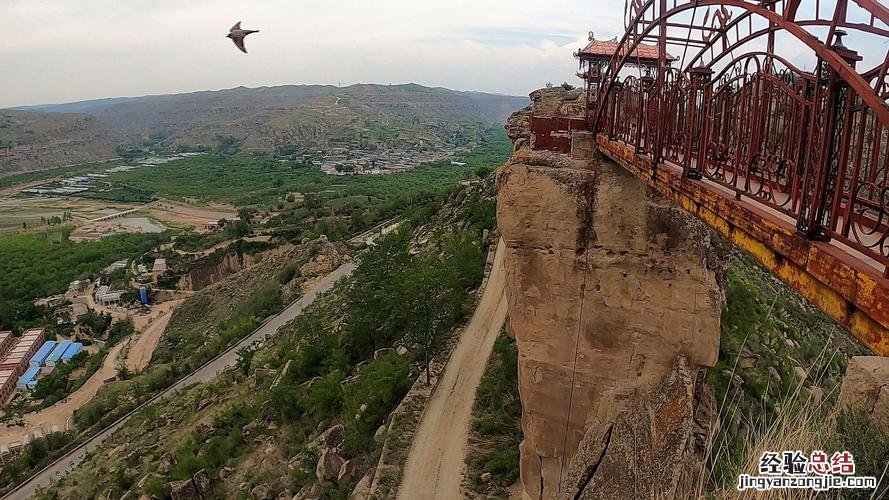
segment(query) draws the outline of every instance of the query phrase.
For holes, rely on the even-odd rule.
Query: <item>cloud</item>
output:
[[[0,53],[5,75],[0,81],[0,107],[105,97],[178,92],[248,86],[312,83],[330,84],[414,82],[463,90],[478,90],[523,95],[549,81],[579,83],[572,53],[586,43],[586,33],[593,30],[601,40],[623,33],[623,0],[553,0],[549,2],[502,0],[343,0],[320,2],[304,0],[125,0],[1,0],[0,11],[5,27]],[[862,68],[884,60],[886,40],[871,40],[852,34],[846,42],[865,56]],[[240,54],[225,37],[228,28],[237,20],[262,32],[247,39],[249,55]],[[802,67],[814,66],[810,49],[786,37],[779,37],[777,49]],[[861,14],[850,7],[850,17],[860,21]],[[681,47],[669,49],[682,54]]]
[[[77,0],[5,0],[0,3],[0,15],[8,27],[0,48],[0,58],[11,71],[0,82],[0,106],[234,87],[306,83],[347,84],[362,82],[389,83],[414,82],[466,90],[479,90],[523,95],[549,81],[572,80],[576,64],[571,53],[584,43],[587,30],[620,32],[623,3],[615,0],[593,2],[578,0],[537,3],[496,0],[428,0],[423,2],[395,0],[316,2],[285,0],[250,2],[230,0]],[[224,34],[239,19],[245,27],[262,30],[247,39],[248,56],[236,51]]]

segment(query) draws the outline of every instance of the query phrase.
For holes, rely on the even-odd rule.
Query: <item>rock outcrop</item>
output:
[[[187,479],[170,483],[169,486],[171,491],[170,495],[173,500],[199,500],[208,496],[212,485],[212,481],[206,469],[202,469],[195,473],[191,479]]]
[[[179,286],[184,289],[197,291],[218,282],[252,265],[254,259],[248,255],[243,255],[233,252],[220,257],[214,256],[196,261],[190,265],[188,272],[185,276],[183,281]]]
[[[195,485],[191,479],[188,479],[180,481],[169,483],[171,493],[170,493],[172,500],[200,500],[200,496]]]
[[[573,116],[585,116],[584,91],[581,89],[566,89],[560,86],[535,90],[528,95],[532,101],[532,107],[535,115],[551,117],[560,116],[566,117]]]
[[[507,134],[514,144],[515,150],[530,147],[531,139],[529,130],[531,115],[553,117],[575,117],[584,116],[586,110],[583,97],[583,91],[576,89],[566,90],[562,86],[534,90],[529,96],[532,103],[521,110],[512,114],[507,120],[506,126]]]
[[[648,404],[635,399],[667,379],[678,356],[685,356],[690,373],[717,362],[720,316],[724,300],[719,279],[724,263],[713,255],[718,242],[706,226],[653,192],[614,163],[593,159],[594,154],[571,156],[520,150],[498,173],[498,226],[508,249],[505,260],[510,327],[519,347],[519,380],[523,409],[524,440],[521,445],[521,477],[525,498],[553,498],[563,486],[569,464],[587,433],[601,432],[603,422],[615,422],[626,408]]]
[[[316,468],[316,476],[319,481],[327,481],[336,482],[340,471],[345,461],[339,454],[337,450],[333,448],[324,448],[320,454]]]
[[[839,399],[841,407],[862,411],[872,416],[877,423],[884,427],[889,428],[889,358],[874,356],[857,356],[850,359],[841,388]]]
[[[684,356],[679,356],[667,379],[652,390],[636,394],[627,402],[616,402],[616,406],[627,407],[615,419],[607,415],[610,405],[604,404],[599,407],[603,417],[595,417],[582,440],[564,476],[559,498],[589,499],[658,498],[694,498],[697,491],[705,463],[708,437],[715,424],[715,397],[704,381],[702,371],[692,369]]]

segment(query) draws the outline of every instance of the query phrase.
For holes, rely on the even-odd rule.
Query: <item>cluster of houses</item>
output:
[[[44,343],[30,359],[29,366],[19,380],[17,384],[17,389],[25,389],[32,390],[36,387],[39,375],[51,372],[60,362],[66,363],[72,359],[82,351],[83,344],[77,342],[73,342],[69,340],[65,340],[60,342],[50,341]]]
[[[468,146],[450,146],[442,148],[425,151],[398,150],[376,151],[340,147],[332,149],[328,155],[321,164],[321,170],[330,175],[347,175],[362,174],[377,175],[410,170],[425,165],[441,163],[462,154],[468,153],[472,148]]]
[[[166,263],[159,266],[162,270],[158,272],[158,266],[156,262],[153,272],[148,273],[144,266],[140,264],[137,269],[142,273],[135,278],[132,282],[135,289],[139,290],[139,302],[143,305],[148,304],[149,284],[157,282],[157,278],[166,270]],[[93,293],[93,297],[100,306],[111,308],[121,306],[127,290],[116,290],[110,285],[105,285],[99,284]],[[89,280],[74,280],[68,287],[68,295],[61,297],[67,300],[73,300],[87,289],[88,289],[91,283]],[[86,310],[82,308],[76,308],[80,314],[86,314]],[[71,305],[74,306],[83,306],[79,302]],[[52,306],[52,302],[46,304]]]
[[[157,279],[166,272],[167,268],[166,260],[158,257],[150,270],[143,264],[136,265],[137,276],[129,283],[139,291],[139,300],[142,305],[148,304],[150,284],[157,283]],[[126,290],[116,289],[111,285],[98,282],[93,294],[96,303],[101,306],[110,308],[121,306]],[[74,280],[69,285],[68,294],[62,298],[74,301],[76,297],[88,289],[92,282],[88,280]],[[108,275],[118,270],[127,268],[128,260],[124,259],[111,264],[103,270],[103,274]]]
[[[51,373],[59,362],[68,362],[82,350],[83,344],[67,340],[60,342],[51,341],[45,342],[45,329],[32,329],[23,333],[20,337],[16,337],[9,331],[0,332],[0,405],[4,405],[10,400],[16,389],[34,389],[40,376]]]

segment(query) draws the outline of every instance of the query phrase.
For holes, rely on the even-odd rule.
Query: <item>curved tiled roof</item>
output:
[[[606,57],[610,58],[618,49],[619,44],[616,40],[606,41],[592,39],[585,48],[578,52],[577,57],[590,56]],[[658,61],[658,47],[653,45],[643,44],[639,44],[636,49],[630,56],[631,59],[641,59],[649,61]],[[667,61],[676,59],[668,53],[666,55]]]

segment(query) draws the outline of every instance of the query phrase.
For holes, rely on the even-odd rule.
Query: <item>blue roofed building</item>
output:
[[[25,372],[18,380],[17,387],[19,389],[26,389],[31,390],[36,387],[37,381],[37,375],[40,371],[40,366],[30,366]]]
[[[40,367],[44,364],[46,359],[55,348],[58,342],[52,341],[48,341],[40,348],[30,360],[29,365],[32,367]]]
[[[60,359],[62,362],[66,362],[70,361],[73,357],[80,353],[82,349],[82,344],[78,342],[76,343],[71,343],[62,355]]]
[[[71,344],[71,341],[66,340],[57,344],[55,348],[51,352],[45,361],[46,366],[54,367]]]

